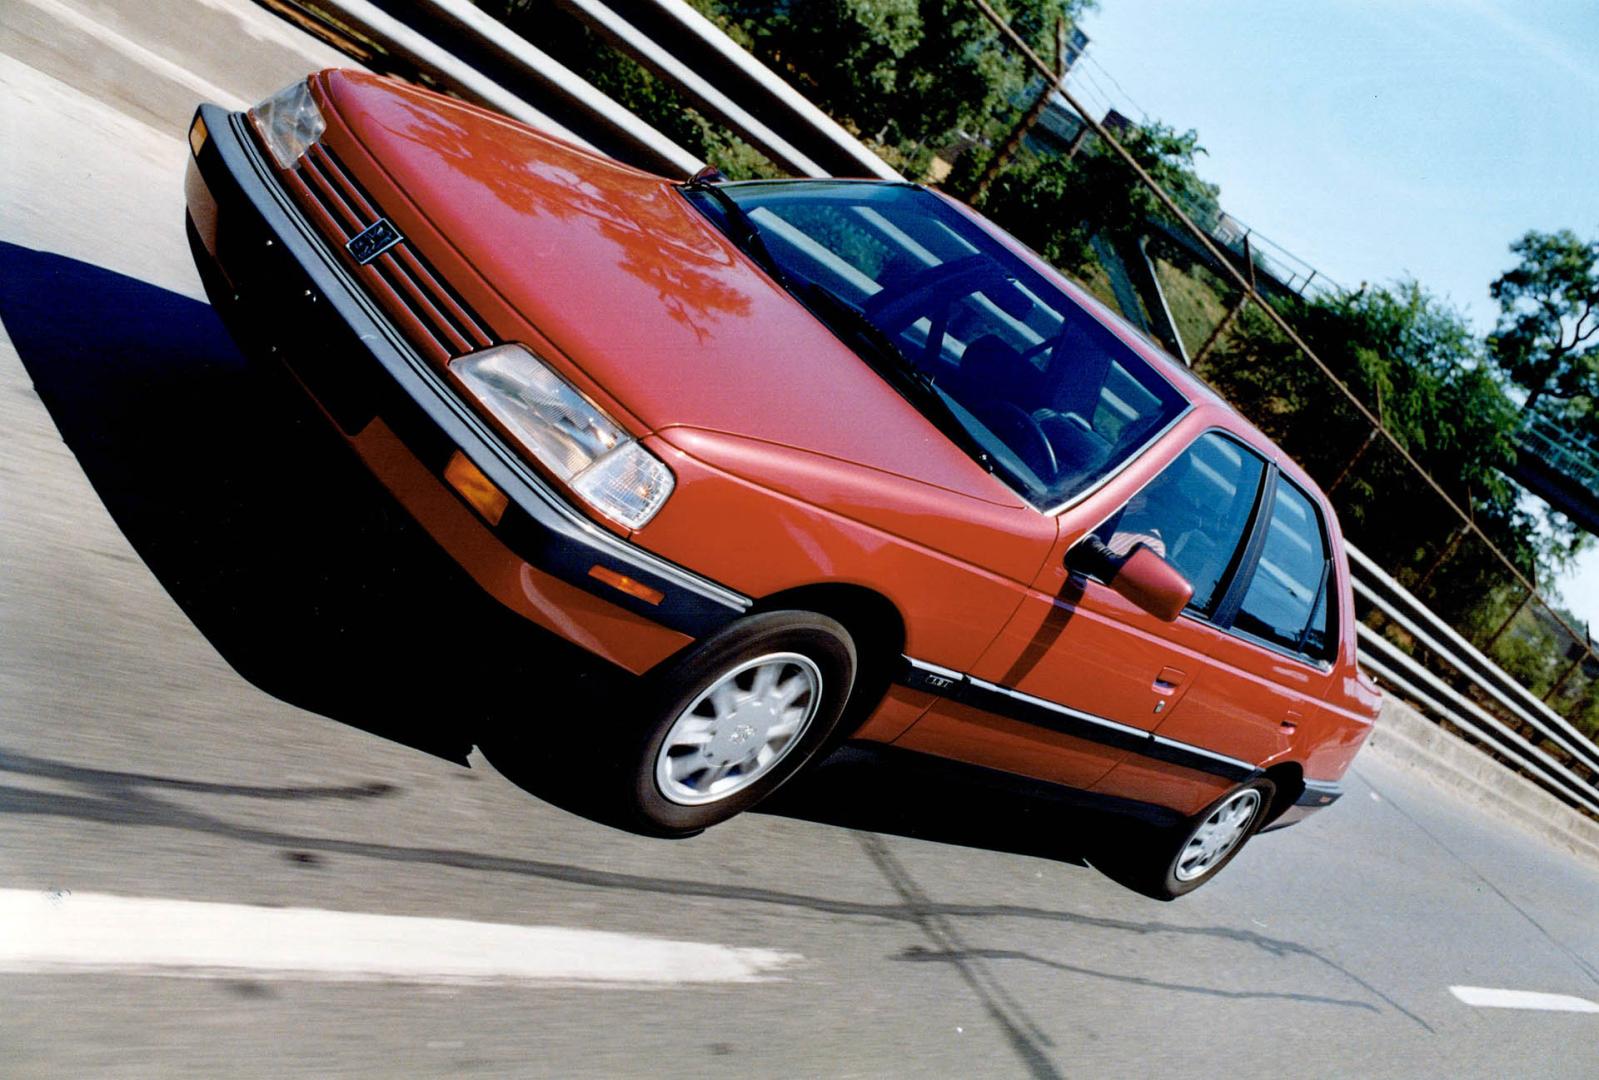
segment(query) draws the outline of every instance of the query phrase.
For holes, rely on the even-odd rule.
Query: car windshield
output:
[[[980,461],[1041,510],[1066,504],[1115,471],[1183,412],[1186,402],[1176,389],[1068,293],[943,199],[911,185],[840,181],[777,181],[687,186],[686,195],[911,400]]]

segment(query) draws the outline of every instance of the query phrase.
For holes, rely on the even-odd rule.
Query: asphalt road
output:
[[[1599,872],[1369,752],[1356,763],[1344,801],[1307,824],[1259,839],[1210,887],[1168,906],[1127,893],[1075,858],[1094,822],[1037,793],[1002,791],[916,762],[845,752],[790,789],[777,807],[678,843],[640,839],[573,812],[615,719],[565,657],[484,609],[271,377],[240,361],[202,299],[181,229],[182,132],[191,103],[202,95],[237,106],[335,58],[243,0],[145,6],[129,0],[3,0],[0,10],[0,714],[0,1060],[6,1076],[332,1075],[1053,1076],[1599,1076],[1599,1012],[1488,1008],[1461,1001],[1452,985],[1599,998]],[[531,730],[567,730],[560,757],[447,759],[477,742],[488,717],[519,715]]]

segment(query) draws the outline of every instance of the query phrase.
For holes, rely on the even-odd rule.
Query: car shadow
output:
[[[783,787],[757,811],[859,830],[1044,858],[1083,867],[1106,830],[1121,826],[1120,819],[1073,801],[1063,792],[1043,784],[877,744],[850,743],[842,747]]]
[[[762,802],[750,813],[783,817],[866,833],[888,834],[943,844],[1026,855],[1084,867],[1105,838],[1122,835],[1133,825],[1130,818],[1107,811],[1054,786],[876,743],[850,742],[811,765]],[[627,724],[626,706],[611,688],[597,689],[574,715],[591,718],[588,725],[568,725],[562,738],[547,730],[536,739],[489,737],[480,747],[487,760],[505,779],[545,802],[589,820],[626,831],[640,831],[619,809],[613,793],[621,789],[627,778],[605,774],[593,725],[613,716],[616,723]]]
[[[475,743],[508,778],[543,800],[595,821],[626,829],[586,775],[571,768],[573,748],[522,738],[512,748],[501,733],[572,728],[566,717],[581,718],[594,760],[594,725],[626,720],[626,700],[612,670],[491,601],[395,504],[281,369],[242,356],[208,304],[71,258],[0,242],[0,317],[52,419],[120,530],[189,619],[233,669],[266,693],[339,722],[464,764]],[[760,811],[842,827],[1084,863],[1085,840],[1103,830],[1102,816],[1063,801],[1056,791],[890,749],[849,744],[782,789]]]
[[[496,685],[537,685],[549,670],[572,671],[572,656],[525,648],[529,625],[487,598],[392,501],[281,368],[245,359],[206,303],[70,258],[0,242],[0,317],[43,404],[117,526],[182,611],[235,670],[262,690],[293,705],[462,763],[481,722],[503,704]]]

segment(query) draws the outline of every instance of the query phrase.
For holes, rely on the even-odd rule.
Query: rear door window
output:
[[[1331,587],[1331,567],[1325,529],[1320,512],[1306,495],[1287,480],[1280,480],[1259,561],[1233,624],[1236,629],[1282,648],[1316,659],[1330,659],[1332,644],[1328,597]]]

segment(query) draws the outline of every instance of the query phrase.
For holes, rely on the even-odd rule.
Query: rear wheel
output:
[[[1121,831],[1104,848],[1095,864],[1116,881],[1156,899],[1170,900],[1193,891],[1214,878],[1232,860],[1264,822],[1277,789],[1271,780],[1261,777],[1234,788],[1192,818],[1168,829],[1133,828]]]
[[[687,835],[719,822],[755,805],[805,765],[833,732],[849,699],[857,668],[856,648],[846,628],[831,618],[810,612],[782,611],[753,616],[730,626],[644,682],[640,701],[645,715],[626,759],[631,811],[646,830],[665,835]]]

